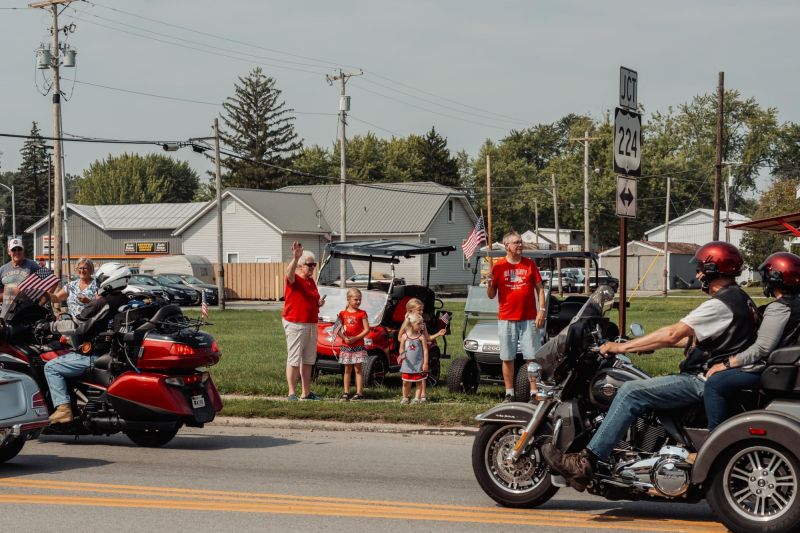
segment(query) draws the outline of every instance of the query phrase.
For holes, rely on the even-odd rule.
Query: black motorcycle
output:
[[[702,403],[690,409],[656,411],[643,415],[629,429],[624,439],[617,443],[608,464],[600,462],[587,491],[611,500],[640,500],[693,503],[706,499],[724,525],[735,532],[784,533],[800,531],[800,462],[797,444],[800,440],[800,346],[778,349],[769,356],[758,390],[744,391],[739,399],[740,412],[709,433]],[[600,345],[619,331],[602,313],[613,298],[613,291],[606,286],[597,290],[566,329],[544,346],[529,369],[538,379],[538,404],[505,403],[477,416],[481,426],[473,445],[472,462],[474,473],[483,491],[503,506],[528,508],[544,504],[562,487],[567,486],[563,477],[551,473],[541,454],[540,447],[551,440],[562,452],[575,452],[583,449],[601,424],[619,387],[625,382],[650,377],[623,355],[604,357],[597,353]]]

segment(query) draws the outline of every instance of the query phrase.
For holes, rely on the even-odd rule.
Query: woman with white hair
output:
[[[76,280],[70,282],[62,288],[52,293],[50,297],[52,302],[62,302],[66,301],[70,315],[77,317],[86,305],[97,298],[98,287],[93,276],[95,270],[93,263],[90,259],[83,257],[77,262],[76,269],[78,276]]]
[[[300,378],[302,390],[301,400],[320,400],[321,398],[310,390],[312,368],[316,361],[317,329],[318,311],[325,301],[321,298],[313,276],[317,264],[313,253],[304,250],[301,244],[295,240],[292,245],[292,259],[286,270],[285,297],[282,320],[287,342],[288,353],[286,371],[288,387],[288,401],[298,401],[296,390],[297,379]]]

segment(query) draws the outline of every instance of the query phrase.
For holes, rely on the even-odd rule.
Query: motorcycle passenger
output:
[[[89,339],[107,327],[107,322],[101,319],[96,321],[91,319],[110,313],[113,315],[119,307],[127,303],[128,297],[121,292],[127,286],[131,273],[129,268],[119,263],[105,263],[97,271],[98,298],[88,303],[74,320],[61,320],[51,323],[45,322],[36,326],[38,335],[53,333],[73,336],[81,341]],[[69,423],[73,419],[66,379],[78,377],[89,371],[97,357],[93,355],[85,355],[75,352],[70,352],[45,363],[44,371],[55,409],[49,419],[51,424]]]
[[[638,416],[650,410],[687,407],[702,401],[705,384],[704,372],[707,366],[711,366],[741,352],[755,341],[758,315],[757,308],[750,298],[736,283],[735,278],[742,272],[743,260],[737,248],[729,243],[714,241],[699,248],[692,261],[696,263],[696,277],[701,283],[701,289],[711,297],[679,321],[649,334],[624,343],[609,342],[599,347],[602,355],[630,352],[643,352],[668,347],[685,347],[686,357],[681,363],[679,374],[625,382],[617,393],[605,418],[585,449],[577,453],[564,454],[549,442],[542,447],[543,457],[553,470],[562,475],[573,488],[582,492],[593,477],[598,461],[607,462],[615,446]]]
[[[745,350],[711,366],[706,374],[707,380],[704,393],[704,401],[709,430],[713,430],[722,422],[729,417],[729,403],[737,392],[757,387],[764,366],[760,364],[774,349],[795,344],[800,336],[800,256],[787,252],[779,252],[769,256],[757,269],[761,275],[765,296],[777,298],[765,307],[756,342]]]

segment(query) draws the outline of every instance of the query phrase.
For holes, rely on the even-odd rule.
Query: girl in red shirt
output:
[[[347,308],[338,314],[338,319],[342,325],[339,334],[343,342],[340,349],[339,362],[344,366],[343,401],[354,400],[359,400],[363,398],[363,386],[362,365],[367,355],[363,340],[369,332],[369,326],[367,313],[359,308],[361,303],[362,295],[360,290],[356,288],[350,288],[347,292]],[[350,389],[351,375],[355,371],[356,394],[351,397],[349,395]]]

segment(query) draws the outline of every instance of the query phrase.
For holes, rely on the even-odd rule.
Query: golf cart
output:
[[[395,267],[401,260],[438,253],[448,255],[456,247],[397,241],[380,240],[372,241],[334,242],[327,246],[317,282],[320,295],[326,299],[319,311],[316,373],[342,374],[343,368],[337,358],[343,342],[334,329],[338,313],[347,306],[347,287],[340,287],[331,262],[341,259],[366,263],[367,271],[367,286],[360,289],[362,293],[361,309],[367,312],[370,331],[363,341],[369,355],[362,366],[365,386],[382,386],[387,372],[396,372],[400,369],[398,331],[404,319],[406,303],[412,298],[419,298],[424,304],[424,317],[427,329],[431,334],[445,328],[449,332],[449,318],[453,315],[443,310],[443,303],[429,286],[430,272],[429,261],[424,285],[408,285],[401,283],[395,274]],[[442,349],[437,345],[431,348],[429,355],[429,383],[434,384],[439,380],[441,371],[440,359],[447,358],[447,339],[442,336]],[[381,279],[382,287],[375,287],[372,280],[378,277],[378,272],[372,272],[375,267],[387,276]],[[388,278],[388,287],[382,286]]]
[[[486,293],[486,287],[473,282],[468,291],[464,312],[463,345],[465,355],[454,359],[447,374],[447,384],[450,392],[476,393],[479,384],[503,384],[502,367],[498,334],[498,299],[489,299]],[[560,299],[546,283],[545,293],[547,313],[542,344],[566,327],[587,300],[587,295],[572,295]],[[583,264],[588,257],[597,269],[597,255],[593,252],[535,250],[523,252],[523,256],[534,260],[545,278],[552,279],[558,259],[563,263]],[[527,401],[530,393],[530,385],[521,351],[518,346],[515,362],[515,373],[514,388],[516,401]],[[505,257],[505,251],[493,250],[488,254],[493,258]],[[476,276],[480,270],[478,261],[485,260],[484,256],[477,259],[473,272]],[[557,284],[554,288],[557,294]]]

